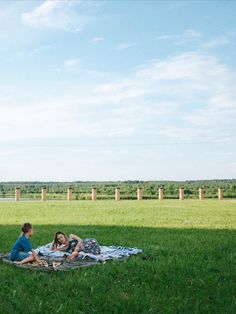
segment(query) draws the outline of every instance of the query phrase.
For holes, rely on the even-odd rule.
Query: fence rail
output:
[[[117,187],[114,191],[114,195],[98,193],[96,187],[93,187],[90,193],[85,191],[73,191],[73,188],[68,188],[66,193],[48,193],[47,188],[42,188],[41,193],[27,193],[26,195],[22,194],[20,188],[15,188],[15,194],[6,194],[0,195],[0,200],[14,200],[17,202],[21,200],[40,200],[44,202],[48,200],[65,200],[69,201],[76,200],[90,200],[94,201],[99,200],[108,200],[115,199],[116,201],[125,200],[129,200],[127,199],[142,201],[142,200],[155,199],[161,201],[165,199],[178,199],[182,201],[187,198],[190,199],[196,199],[203,200],[206,198],[215,198],[211,195],[210,197],[204,192],[206,192],[203,188],[199,188],[198,193],[185,197],[185,190],[183,187],[179,188],[179,193],[175,195],[165,194],[165,190],[162,188],[158,188],[156,195],[145,195],[143,188],[139,187],[136,191],[136,195],[132,194],[128,195],[127,194],[123,195],[121,189]],[[218,188],[218,190],[214,197],[220,200],[226,198],[230,198],[228,194],[224,192],[222,188]]]

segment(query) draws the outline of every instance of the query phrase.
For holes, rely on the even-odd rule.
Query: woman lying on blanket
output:
[[[38,257],[36,253],[32,248],[32,247],[31,243],[29,239],[33,234],[33,228],[32,224],[28,223],[24,223],[21,229],[22,233],[21,235],[15,243],[11,251],[9,258],[10,260],[15,262],[18,264],[24,264],[30,262],[38,262],[40,265],[42,261],[38,258]]]
[[[69,235],[69,237],[64,233],[60,231],[59,231],[55,233],[51,249],[53,251],[64,251],[70,253],[68,257],[69,260],[71,260],[78,256],[79,256],[79,252],[91,253],[92,254],[96,255],[100,254],[100,247],[96,239],[91,238],[87,238],[83,240],[76,235],[72,234]]]

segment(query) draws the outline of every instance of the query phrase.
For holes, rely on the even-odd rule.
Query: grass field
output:
[[[144,253],[121,262],[110,261],[104,265],[98,265],[68,272],[44,273],[16,268],[6,264],[0,264],[0,314],[15,313],[148,313],[236,313],[236,200],[219,201],[215,200],[193,200],[177,201],[167,200],[162,202],[156,201],[100,201],[94,202],[86,201],[64,202],[21,202],[17,203],[9,202],[0,203],[0,252],[8,252],[19,234],[21,223],[28,221],[34,224],[34,235],[31,240],[34,247],[51,241],[55,231],[61,230],[67,233],[75,233],[82,237],[96,237],[100,244],[109,245],[114,244],[142,248]]]

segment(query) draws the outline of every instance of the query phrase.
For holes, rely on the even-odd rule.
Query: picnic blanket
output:
[[[118,246],[100,246],[101,250],[101,254],[97,255],[92,255],[94,254],[80,252],[80,256],[71,261],[67,260],[68,253],[58,251],[54,252],[50,251],[51,243],[37,247],[35,250],[38,255],[43,262],[43,265],[40,266],[36,263],[29,263],[21,265],[16,264],[8,259],[8,254],[0,253],[0,259],[5,263],[12,264],[17,267],[24,268],[46,271],[58,271],[74,269],[82,267],[105,263],[109,260],[123,260],[128,258],[129,256],[144,252],[141,249]]]

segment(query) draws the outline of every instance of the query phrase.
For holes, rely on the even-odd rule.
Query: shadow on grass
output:
[[[59,230],[69,233],[74,233],[83,238],[88,237],[95,237],[101,245],[118,245],[142,248],[144,253],[130,258],[126,261],[120,262],[111,261],[106,264],[64,273],[57,273],[47,274],[28,271],[1,264],[0,278],[2,283],[0,287],[0,296],[2,301],[0,307],[0,313],[22,313],[26,310],[30,313],[67,313],[191,313],[234,313],[236,309],[235,290],[236,275],[235,270],[235,246],[236,230],[179,229],[117,226],[106,226],[52,225],[34,225],[34,234],[32,241],[34,247],[51,241],[54,233]],[[0,227],[0,251],[8,252],[19,234],[17,225],[8,225]]]

